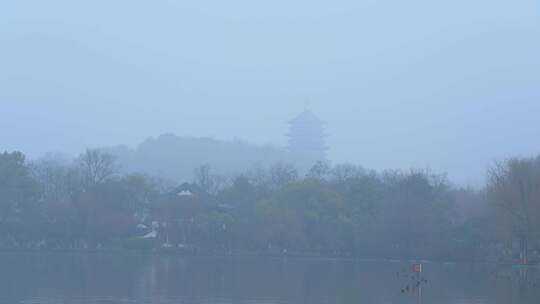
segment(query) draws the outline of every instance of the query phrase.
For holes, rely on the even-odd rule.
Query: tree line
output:
[[[426,170],[392,171],[379,172],[348,164],[332,166],[321,162],[302,174],[291,165],[280,163],[268,168],[257,167],[230,178],[214,174],[208,164],[195,169],[193,182],[180,185],[142,174],[120,174],[115,157],[101,150],[89,149],[71,162],[52,158],[29,162],[21,151],[0,153],[0,249],[62,250],[127,250],[169,251],[192,254],[250,254],[331,256],[373,258],[413,258],[467,260],[534,260],[540,247],[540,158],[514,158],[493,164],[487,174],[487,183],[483,189],[460,188],[454,185],[443,175]]]

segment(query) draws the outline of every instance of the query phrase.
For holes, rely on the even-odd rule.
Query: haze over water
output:
[[[37,254],[3,253],[0,262],[3,272],[0,288],[0,303],[12,304],[77,303],[97,304],[102,303],[206,303],[210,304],[243,303],[261,304],[278,303],[288,304],[359,303],[408,303],[489,304],[505,303],[526,304],[538,303],[538,270],[530,269],[526,280],[512,267],[480,264],[425,263],[423,275],[429,282],[422,285],[421,297],[416,291],[401,292],[412,281],[404,276],[410,266],[408,262],[362,261],[350,261],[327,259],[256,258],[191,258],[168,256],[101,254]]]

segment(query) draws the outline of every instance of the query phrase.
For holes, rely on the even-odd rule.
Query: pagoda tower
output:
[[[325,122],[320,119],[312,112],[307,109],[289,122],[288,144],[288,148],[294,161],[300,168],[304,170],[308,169],[319,161],[327,162],[326,153],[328,149],[325,142],[326,135],[325,130]]]

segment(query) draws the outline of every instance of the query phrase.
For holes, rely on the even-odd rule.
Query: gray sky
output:
[[[206,1],[72,0],[0,1],[0,150],[19,149],[34,157],[49,151],[62,151],[73,154],[88,146],[119,144],[135,145],[146,137],[166,132],[229,139],[236,137],[260,144],[285,145],[286,121],[301,111],[308,100],[311,108],[328,123],[330,158],[336,162],[350,161],[375,169],[391,168],[429,167],[436,171],[447,172],[452,180],[461,183],[481,183],[487,165],[493,160],[513,155],[532,155],[540,152],[540,2],[531,0],[454,0],[450,1],[412,0],[257,1],[249,0]]]

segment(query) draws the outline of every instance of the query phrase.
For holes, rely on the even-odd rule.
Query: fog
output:
[[[256,1],[241,0],[193,1],[171,0],[0,0],[0,270],[0,303],[76,303],[293,304],[361,303],[536,304],[540,301],[540,0],[334,0]]]
[[[135,147],[149,137],[165,133],[230,140],[237,138],[259,145],[287,146],[287,122],[307,107],[327,122],[328,158],[335,163],[350,162],[375,169],[420,167],[446,173],[456,183],[478,185],[483,184],[486,167],[495,160],[514,155],[528,155],[540,152],[538,114],[540,110],[540,3],[532,0],[506,1],[496,0],[456,1],[400,0],[374,1],[272,1],[264,3],[249,1],[59,1],[21,1],[0,2],[0,150],[21,150],[34,159],[52,151],[78,155],[87,147],[125,145]]]

